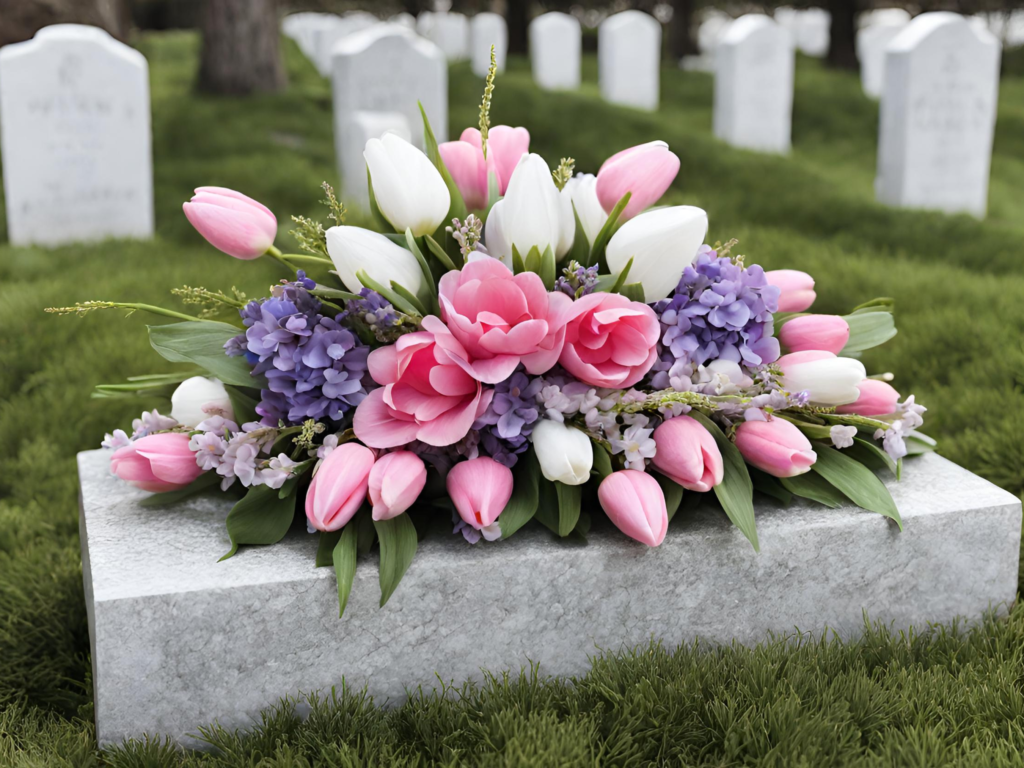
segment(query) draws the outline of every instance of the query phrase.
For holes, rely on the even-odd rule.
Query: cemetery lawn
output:
[[[567,682],[530,674],[495,679],[446,701],[424,695],[385,712],[351,691],[318,703],[303,724],[282,704],[248,736],[207,731],[220,753],[182,756],[156,739],[100,754],[95,749],[77,522],[75,452],[96,447],[103,434],[162,402],[89,399],[93,385],[169,368],[147,346],[144,317],[109,311],[78,319],[44,315],[40,308],[97,298],[175,304],[166,290],[178,286],[236,287],[256,297],[282,275],[271,261],[241,264],[213,251],[191,230],[179,208],[195,185],[235,186],[274,208],[282,222],[281,242],[288,241],[286,213],[318,214],[319,182],[335,177],[329,89],[292,45],[287,49],[292,86],[287,94],[242,100],[199,98],[191,90],[197,63],[197,40],[189,34],[163,34],[138,41],[151,66],[158,236],[151,242],[71,246],[51,251],[0,245],[0,717],[0,766],[34,766],[580,765],[855,766],[1020,765],[1024,760],[1024,608],[972,628],[940,628],[895,636],[877,627],[856,643],[768,641],[756,648],[648,647],[598,660],[588,676]],[[1024,490],[1024,196],[1024,78],[1002,81],[988,220],[887,210],[872,201],[877,108],[862,97],[856,77],[827,71],[808,59],[798,62],[793,156],[775,159],[730,149],[711,138],[711,77],[665,69],[660,113],[646,114],[604,106],[597,97],[594,60],[584,62],[588,81],[579,94],[544,94],[532,88],[524,61],[514,61],[498,82],[492,114],[495,122],[529,126],[535,149],[552,162],[573,155],[580,170],[596,171],[600,161],[621,148],[657,138],[668,140],[683,164],[667,202],[696,204],[709,211],[712,241],[739,238],[739,252],[768,267],[803,268],[818,277],[818,311],[842,311],[879,294],[896,298],[899,336],[866,360],[870,368],[895,372],[897,389],[930,406],[926,431],[940,439],[942,453],[1019,496]],[[476,123],[481,82],[461,64],[451,70],[452,132]]]

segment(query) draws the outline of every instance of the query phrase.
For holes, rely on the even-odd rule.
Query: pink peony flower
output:
[[[584,296],[573,303],[570,313],[571,318],[566,326],[565,341],[559,361],[566,370],[581,381],[596,387],[615,388],[627,388],[638,382],[650,369],[657,358],[656,345],[660,335],[660,324],[654,311],[647,305],[632,301],[619,294],[599,292]]]
[[[528,131],[523,127],[496,126],[489,129],[487,159],[483,157],[480,131],[475,128],[466,128],[458,141],[446,142],[439,145],[440,154],[470,210],[486,208],[488,201],[488,172],[494,170],[500,194],[504,196],[513,171],[522,155],[528,153],[530,138]]]
[[[471,261],[461,270],[448,271],[439,282],[439,296],[442,317],[451,333],[462,345],[468,355],[466,370],[479,381],[493,384],[507,379],[521,361],[531,375],[539,375],[553,367],[561,354],[565,337],[565,323],[574,302],[562,292],[547,292],[538,274],[526,272],[516,275],[497,259],[483,257]]]
[[[139,439],[115,451],[111,458],[111,471],[119,478],[140,489],[154,493],[171,491],[187,486],[198,478],[203,471],[197,464],[196,455],[189,447],[189,434],[177,432],[153,434]]]
[[[189,202],[183,204],[184,213],[196,230],[214,247],[238,259],[251,260],[263,255],[273,244],[277,231],[276,217],[266,206],[234,190],[218,187],[199,187]]]

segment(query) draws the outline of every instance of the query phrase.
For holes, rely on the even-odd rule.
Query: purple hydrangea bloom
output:
[[[393,327],[398,322],[398,317],[393,305],[377,292],[365,287],[360,290],[359,295],[363,298],[348,301],[348,310],[354,316],[361,317],[372,330]]]
[[[480,444],[485,452],[500,463],[510,468],[514,466],[520,453],[528,448],[528,439],[541,414],[535,399],[543,386],[543,379],[539,377],[529,377],[520,366],[509,378],[495,386],[495,392],[487,411],[474,423],[474,429],[479,431]]]

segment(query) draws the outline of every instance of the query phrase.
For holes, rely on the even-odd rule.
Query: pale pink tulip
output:
[[[865,379],[857,385],[860,394],[857,400],[852,403],[837,407],[836,412],[842,414],[855,414],[865,416],[885,416],[895,413],[900,395],[891,385],[881,380]]]
[[[442,318],[455,338],[463,345],[469,357],[467,371],[479,381],[493,384],[507,379],[521,362],[530,374],[538,375],[547,371],[557,363],[565,338],[565,324],[574,301],[562,292],[547,292],[540,277],[531,271],[516,275],[497,259],[487,257],[470,261],[462,270],[450,270],[439,280],[439,297]]]
[[[405,512],[417,499],[425,486],[427,475],[423,459],[408,450],[400,450],[383,456],[376,461],[369,475],[368,482],[368,493],[372,506],[372,519],[377,520],[391,519]]]
[[[139,489],[155,493],[175,490],[187,486],[198,478],[204,471],[197,465],[196,455],[189,447],[189,434],[180,432],[152,434],[136,440],[114,452],[111,458],[111,471],[120,479]]]
[[[803,312],[812,305],[816,297],[814,289],[815,281],[809,274],[797,270],[784,269],[765,272],[765,275],[770,285],[774,285],[780,289],[778,312]]]
[[[626,192],[631,192],[631,197],[620,217],[620,222],[630,219],[658,201],[667,190],[678,173],[680,166],[680,159],[669,150],[668,144],[663,141],[653,141],[618,152],[606,160],[597,174],[596,190],[599,201],[606,212],[610,212]]]
[[[214,247],[236,258],[250,260],[263,255],[273,244],[277,231],[277,220],[271,211],[264,205],[234,190],[217,187],[199,187],[189,202],[183,204],[184,213],[196,230]]]
[[[779,341],[791,352],[814,350],[827,351],[837,355],[845,347],[850,335],[850,327],[846,320],[837,315],[806,315],[791,319],[784,323],[778,333]]]
[[[626,535],[649,546],[655,547],[661,544],[666,534],[668,525],[667,509],[663,491],[657,481],[648,473],[636,470],[622,470],[611,473],[601,483],[598,490],[599,501],[606,514],[615,526]]]
[[[373,451],[361,444],[349,442],[336,447],[320,464],[307,491],[305,507],[307,519],[317,531],[336,531],[346,525],[367,499],[368,479],[375,460]]]
[[[494,172],[498,185],[499,194],[504,195],[513,171],[522,155],[528,153],[530,139],[528,131],[523,127],[495,126],[488,132],[487,159],[483,157],[480,131],[475,128],[466,128],[458,141],[446,142],[438,146],[441,156],[470,210],[484,209],[488,205],[489,172]]]
[[[809,471],[817,458],[807,437],[792,423],[778,418],[774,418],[769,421],[744,421],[737,427],[735,444],[747,463],[771,475],[782,478],[796,476]]]
[[[461,518],[469,525],[478,530],[485,528],[494,523],[509,501],[513,488],[513,478],[511,470],[489,457],[482,457],[457,463],[448,473],[446,483],[447,491]]]
[[[488,169],[492,162],[497,177],[500,195],[504,195],[513,172],[518,164],[521,157],[529,152],[530,136],[527,128],[498,125],[490,128],[488,132]],[[460,140],[470,144],[479,150],[482,146],[480,131],[476,128],[466,128],[460,136]]]
[[[453,141],[440,144],[438,148],[444,163],[460,192],[468,210],[482,210],[488,205],[488,166],[493,166],[493,160],[489,163],[485,160],[480,149],[465,141]]]
[[[688,416],[682,415],[666,420],[654,431],[653,436],[657,446],[657,452],[652,460],[655,467],[672,480],[686,489],[705,493],[723,481],[724,465],[721,453],[712,435],[698,421]]]

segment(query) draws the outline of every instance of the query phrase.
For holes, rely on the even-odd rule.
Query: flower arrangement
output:
[[[892,499],[874,469],[900,474],[904,456],[934,449],[934,442],[919,432],[925,408],[899,396],[886,375],[869,377],[858,356],[895,335],[891,300],[874,300],[841,317],[807,313],[815,298],[813,278],[792,270],[768,272],[735,253],[736,243],[706,245],[707,215],[692,205],[652,208],[673,181],[681,164],[664,142],[656,141],[616,153],[594,175],[576,174],[570,158],[553,169],[530,149],[527,129],[488,125],[492,72],[477,129],[465,129],[459,141],[437,144],[424,114],[426,152],[391,134],[366,145],[372,212],[386,234],[345,224],[345,210],[325,184],[330,226],[297,216],[294,235],[304,254],[284,254],[274,245],[278,220],[265,206],[233,190],[201,186],[183,209],[190,222],[216,248],[240,260],[272,257],[289,273],[262,298],[187,286],[172,292],[199,314],[139,304],[91,302],[52,311],[82,313],[106,306],[148,311],[176,320],[148,328],[153,349],[183,370],[99,387],[100,396],[170,394],[170,416],[153,411],[105,438],[114,475],[154,495],[145,503],[168,503],[215,486],[237,498],[226,522],[234,554],[241,546],[274,544],[290,530],[298,507],[319,539],[316,563],[336,568],[341,612],[347,602],[358,558],[379,542],[381,606],[391,597],[430,521],[453,519],[452,533],[471,544],[504,540],[534,519],[560,537],[585,537],[596,505],[628,537],[657,548],[683,502],[713,497],[757,550],[754,490],[787,504],[793,495],[834,507],[848,501],[902,523]]]

